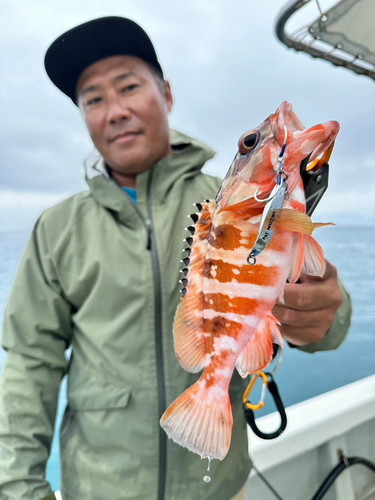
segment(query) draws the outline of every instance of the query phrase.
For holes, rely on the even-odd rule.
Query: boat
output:
[[[278,498],[284,500],[320,500],[323,496],[325,500],[375,500],[375,375],[373,375],[294,405],[287,408],[288,425],[284,433],[278,438],[271,440],[260,439],[249,430],[249,451],[256,469],[252,469],[246,487],[245,500],[274,500]],[[257,426],[265,433],[273,432],[281,423],[278,411],[256,419]],[[322,489],[328,476],[334,480],[325,493]],[[265,479],[279,496],[275,495],[263,480]],[[354,457],[364,459],[364,463],[352,460]],[[373,470],[368,466],[367,462],[373,466]]]

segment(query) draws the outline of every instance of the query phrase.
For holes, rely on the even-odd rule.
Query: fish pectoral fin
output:
[[[309,235],[299,233],[294,236],[294,240],[292,248],[291,263],[288,275],[288,279],[290,283],[295,283],[302,272],[311,276],[323,276],[325,269],[325,262],[323,250],[313,237]]]
[[[297,210],[291,209],[281,209],[279,217],[277,222],[277,226],[285,230],[310,235],[313,233],[314,229],[331,225],[335,225],[331,223],[313,223],[308,215]]]
[[[295,283],[298,279],[302,271],[304,260],[304,235],[300,233],[301,234],[295,234],[291,252],[291,256],[290,267],[288,275],[288,279],[290,283]]]
[[[326,267],[323,250],[313,237],[306,235],[305,234],[303,238],[304,242],[304,261],[302,269],[302,272],[308,275],[313,276],[318,276],[322,277],[325,271],[325,267]]]
[[[182,367],[186,370],[193,373],[200,371],[209,363],[211,358],[206,346],[206,340],[203,329],[203,319],[204,297],[203,288],[204,270],[207,254],[207,239],[211,229],[212,215],[216,202],[204,202],[199,204],[200,212],[196,215],[193,235],[188,240],[191,245],[188,258],[184,259],[186,267],[184,271],[185,277],[183,281],[185,292],[177,309],[173,327],[174,335],[174,344],[176,355]]]
[[[213,458],[222,460],[229,451],[233,422],[229,393],[220,387],[216,391],[214,386],[206,387],[204,380],[205,374],[203,373],[200,380],[191,386],[170,405],[160,420],[160,424],[170,438],[177,443],[204,458]]]
[[[268,365],[272,359],[273,351],[273,340],[275,336],[278,340],[278,344],[282,345],[282,338],[277,326],[277,320],[271,315],[261,320],[257,328],[237,358],[236,367],[241,377],[245,378],[248,374],[263,370]]]
[[[281,209],[279,217],[277,222],[277,226],[285,230],[305,234],[311,235],[314,229],[314,225],[312,222],[310,217],[304,213],[298,211],[293,209]]]

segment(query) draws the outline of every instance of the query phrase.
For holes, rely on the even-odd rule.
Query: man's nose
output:
[[[124,121],[129,120],[131,113],[128,107],[124,101],[119,95],[113,95],[108,98],[107,103],[107,121],[112,124],[115,124]]]

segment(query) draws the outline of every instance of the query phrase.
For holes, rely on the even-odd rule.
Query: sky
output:
[[[141,24],[152,38],[167,79],[171,82],[175,103],[170,119],[171,126],[202,140],[217,150],[217,155],[205,168],[205,172],[223,177],[228,169],[237,149],[238,138],[246,131],[258,125],[285,100],[293,104],[295,112],[307,128],[330,119],[339,120],[341,127],[330,162],[330,186],[314,215],[314,220],[334,222],[338,225],[375,226],[375,81],[286,48],[275,38],[274,22],[285,0],[240,1],[162,0],[78,0],[15,0],[3,3],[0,24],[0,103],[1,109],[0,132],[0,229],[15,228],[30,228],[42,211],[62,199],[86,188],[82,161],[94,150],[78,110],[48,79],[44,71],[43,60],[46,49],[57,36],[76,25],[94,18],[109,15],[119,15],[131,18]],[[310,6],[313,17],[319,13]]]

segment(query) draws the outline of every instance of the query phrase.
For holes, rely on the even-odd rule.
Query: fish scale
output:
[[[170,405],[162,417],[161,424],[171,439],[203,457],[223,459],[229,450],[233,422],[228,388],[235,367],[242,377],[266,368],[272,358],[273,342],[283,345],[276,318],[271,314],[274,303],[282,296],[286,280],[295,282],[303,270],[315,275],[323,275],[325,263],[322,250],[311,236],[312,230],[325,224],[313,224],[305,212],[302,182],[299,171],[299,163],[308,155],[313,160],[330,146],[338,132],[338,122],[328,122],[306,130],[294,113],[290,104],[284,103],[257,128],[246,133],[239,139],[239,149],[225,178],[216,199],[196,204],[199,213],[190,215],[194,224],[188,228],[191,234],[186,240],[189,246],[184,260],[182,300],[177,309],[174,324],[174,343],[176,355],[182,367],[189,372],[202,372],[200,378]],[[277,222],[271,239],[256,260],[256,265],[250,266],[246,260],[258,237],[262,216],[266,203],[255,199],[255,193],[260,192],[261,199],[266,199],[275,187],[279,165],[278,159],[282,145],[285,149],[283,168],[288,178],[288,196],[274,218]]]

